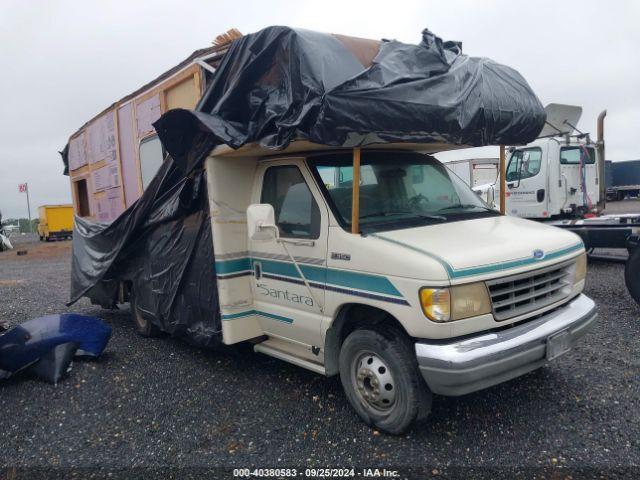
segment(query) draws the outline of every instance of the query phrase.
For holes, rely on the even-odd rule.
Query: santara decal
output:
[[[281,299],[289,302],[301,304],[305,304],[306,306],[313,307],[314,303],[312,298],[307,296],[301,295],[291,292],[287,290],[278,290],[273,288],[269,288],[266,284],[257,283],[256,285],[259,293],[262,295],[269,296],[273,298]]]

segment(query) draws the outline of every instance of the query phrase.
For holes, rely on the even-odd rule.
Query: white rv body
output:
[[[205,162],[213,237],[223,340],[226,345],[248,340],[255,342],[255,350],[325,375],[341,373],[339,362],[345,335],[354,312],[367,312],[358,322],[389,326],[390,331],[399,328],[412,344],[419,371],[431,392],[447,395],[461,395],[493,385],[536,368],[571,348],[592,324],[596,316],[593,302],[583,295],[585,259],[583,244],[576,235],[536,222],[494,214],[487,217],[354,234],[341,223],[327,193],[346,180],[314,171],[309,157],[320,152],[307,142],[296,142],[285,152],[274,154],[259,148],[244,148],[237,151],[218,146]],[[484,313],[450,321],[434,321],[426,316],[421,291],[426,288],[453,292],[455,303],[473,309],[475,300],[455,296],[473,288],[494,305]],[[313,238],[288,238],[277,224],[284,216],[289,197],[292,205],[310,201],[318,206],[315,215],[317,230]],[[269,185],[267,176],[278,169],[289,169],[301,177],[299,184],[279,193],[282,208],[276,216],[272,205],[264,201]],[[415,189],[421,174],[414,172],[414,176],[397,176],[392,183],[403,190]],[[367,164],[367,150],[363,150],[363,179],[376,180]],[[300,197],[300,185],[310,192],[309,201]],[[443,192],[436,192],[426,202],[433,201]]]

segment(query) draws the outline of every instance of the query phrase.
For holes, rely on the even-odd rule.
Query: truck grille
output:
[[[572,272],[574,263],[572,262],[511,276],[500,278],[486,282],[491,297],[494,319],[501,321],[532,312],[561,300],[571,294],[571,286]]]

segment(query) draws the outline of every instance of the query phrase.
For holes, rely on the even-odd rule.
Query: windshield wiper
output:
[[[422,218],[434,220],[444,221],[448,220],[444,216],[440,215],[432,215],[415,212],[409,211],[383,211],[360,216],[359,218],[361,219],[379,216],[388,217],[386,216],[401,215],[413,215],[411,216]]]
[[[454,210],[465,210],[469,209],[476,208],[488,211],[492,209],[486,207],[474,204],[457,204],[459,205],[454,205],[440,209],[437,211],[440,212]]]

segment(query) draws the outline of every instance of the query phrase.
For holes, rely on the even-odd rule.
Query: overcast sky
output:
[[[617,160],[640,159],[640,1],[454,1],[346,1],[251,1],[216,2],[211,0],[82,2],[74,1],[0,0],[0,209],[6,218],[26,215],[26,198],[18,192],[18,183],[29,182],[33,215],[40,204],[71,202],[68,177],[62,175],[62,164],[57,151],[63,148],[69,136],[92,116],[188,56],[194,50],[208,46],[216,35],[233,27],[246,34],[274,24],[278,24],[371,38],[392,38],[416,44],[425,26],[446,40],[461,40],[465,54],[486,56],[517,69],[527,80],[544,104],[556,102],[583,106],[583,115],[578,128],[595,133],[595,118],[602,109],[609,110],[606,122],[607,159]],[[491,156],[493,148],[480,153]]]

